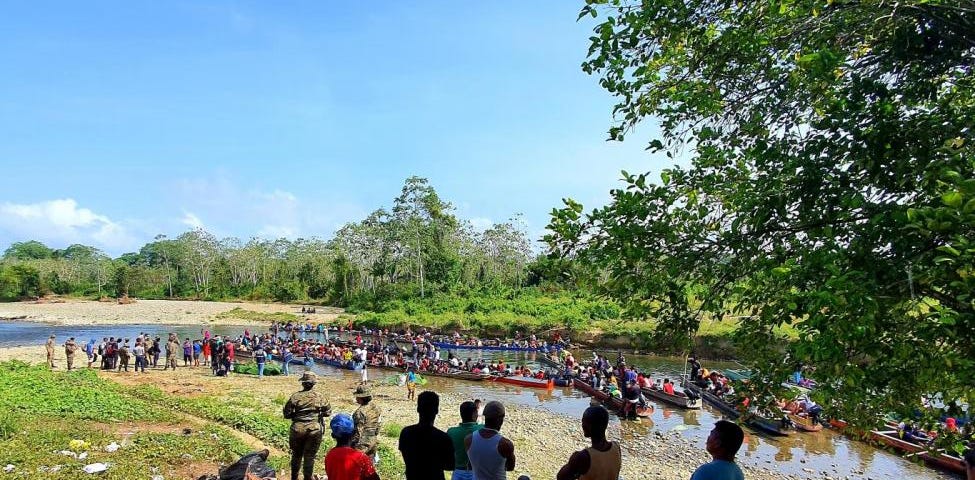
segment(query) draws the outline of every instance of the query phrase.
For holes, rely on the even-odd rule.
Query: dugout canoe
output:
[[[790,432],[783,426],[781,421],[767,418],[760,415],[750,413],[742,417],[743,423],[754,429],[776,436],[789,436]],[[717,396],[689,382],[685,381],[682,386],[686,389],[698,394],[707,402],[732,419],[736,419],[742,416],[736,407]]]
[[[548,389],[554,389],[554,382],[550,379],[545,380],[519,376],[491,376],[486,379],[495,382],[531,388]]]
[[[702,405],[702,402],[700,398],[690,398],[683,394],[678,394],[672,395],[667,393],[660,389],[654,388],[641,388],[643,394],[649,397],[671,405],[686,409],[700,409]]]
[[[893,425],[886,425],[887,429],[881,430],[872,430],[867,433],[851,428],[845,421],[837,419],[829,419],[829,425],[843,433],[852,435],[858,438],[866,438],[874,443],[886,446],[905,457],[912,458],[918,458],[924,461],[928,466],[962,475],[966,472],[964,460],[960,457],[948,454],[943,451],[929,451],[927,447],[909,442],[900,438],[896,430],[892,429]]]
[[[806,432],[817,432],[823,430],[823,425],[820,423],[814,422],[810,417],[797,415],[789,412],[787,415],[792,422],[796,430]]]
[[[455,370],[445,373],[418,370],[416,373],[428,376],[446,378],[469,381],[483,381],[489,378],[488,376],[460,370]],[[367,368],[373,368],[404,373],[408,370],[404,367],[391,366],[385,365],[367,364]]]
[[[574,379],[573,384],[574,388],[578,389],[593,398],[607,405],[616,412],[623,411],[624,400],[612,396],[605,392],[596,389],[586,382],[579,379]],[[651,406],[643,407],[637,406],[636,411],[636,415],[643,418],[650,417],[655,409]]]
[[[543,352],[547,351],[551,348],[561,348],[559,347],[521,347],[490,345],[474,345],[458,344],[446,342],[430,342],[434,346],[442,349],[453,350],[459,349],[474,350],[497,351],[513,351],[536,352]]]

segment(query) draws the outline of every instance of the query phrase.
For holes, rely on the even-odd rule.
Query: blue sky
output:
[[[339,227],[391,202],[409,175],[428,177],[441,195],[456,204],[459,216],[481,225],[522,213],[532,235],[541,235],[551,209],[570,196],[590,207],[607,201],[609,189],[619,185],[619,170],[658,172],[667,162],[642,150],[656,128],[650,122],[624,143],[605,142],[614,100],[580,69],[594,21],[575,22],[581,1],[492,2],[164,2],[131,0],[122,2],[14,2],[5,4],[0,21],[0,249],[18,240],[38,239],[57,247],[79,242],[97,246],[114,255],[136,249],[158,233],[173,235],[200,225],[220,236],[329,237]]]

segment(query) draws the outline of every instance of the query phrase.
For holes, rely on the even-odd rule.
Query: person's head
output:
[[[425,391],[420,393],[417,399],[417,410],[421,422],[430,422],[432,423],[439,411],[439,397],[434,391]]]
[[[355,423],[353,418],[349,415],[345,413],[339,413],[332,418],[330,422],[331,436],[336,440],[337,446],[349,446],[351,443],[353,435],[355,431]]]
[[[467,423],[471,422],[475,422],[477,418],[477,405],[472,401],[466,401],[461,403],[459,409],[462,422]]]
[[[317,375],[313,372],[308,372],[306,371],[300,378],[299,380],[304,390],[308,390],[312,389],[317,381]]]
[[[75,341],[75,338],[74,337],[70,337],[69,340],[71,341]]]
[[[356,389],[354,395],[357,403],[361,405],[365,405],[369,403],[372,397],[370,389],[364,385],[359,385]]]
[[[499,430],[503,424],[505,413],[505,409],[502,403],[498,401],[490,401],[484,407],[485,426],[492,429]]]
[[[586,409],[582,417],[582,428],[585,437],[595,439],[605,439],[606,431],[609,421],[609,415],[607,409],[600,405],[593,405]]]
[[[665,378],[663,383],[665,384],[669,384],[670,383],[670,379],[669,378]]]
[[[54,334],[52,334],[48,337],[53,340],[54,339],[56,338]]]
[[[706,444],[706,449],[714,458],[723,460],[732,461],[742,444],[744,437],[743,430],[735,423],[725,420],[719,420],[711,431]]]

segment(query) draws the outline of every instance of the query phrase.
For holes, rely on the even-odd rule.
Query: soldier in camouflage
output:
[[[315,457],[322,442],[324,429],[323,418],[331,415],[331,405],[322,393],[312,390],[317,380],[317,375],[312,372],[305,372],[300,379],[303,389],[293,394],[284,406],[283,414],[285,418],[292,421],[289,437],[289,445],[292,451],[291,464],[291,480],[298,480],[299,469],[303,470],[303,480],[312,480]]]
[[[381,413],[379,408],[376,404],[371,402],[372,396],[368,387],[364,385],[360,385],[356,389],[354,394],[357,402],[360,406],[355,412],[353,416],[355,424],[355,432],[352,445],[354,448],[364,453],[372,459],[376,464],[378,461],[377,451],[378,445],[378,437],[380,426],[380,417]]]

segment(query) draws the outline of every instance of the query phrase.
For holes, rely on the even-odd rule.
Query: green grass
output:
[[[213,424],[184,436],[180,425],[173,425],[172,432],[140,432],[137,426],[129,437],[115,427],[120,421],[164,425],[174,418],[172,413],[148,400],[131,396],[126,388],[99,378],[94,371],[52,372],[43,366],[31,366],[20,362],[0,362],[0,449],[3,453],[3,463],[14,465],[15,471],[11,478],[91,479],[91,475],[82,472],[83,465],[99,462],[112,464],[99,478],[116,480],[143,479],[158,474],[171,479],[180,467],[197,461],[231,463],[249,450],[224,427]],[[87,452],[89,457],[82,461],[59,453],[70,449],[71,440],[83,440],[88,446],[73,453]],[[104,447],[113,442],[121,443],[123,448],[113,453],[105,452]]]
[[[302,318],[297,315],[285,312],[257,312],[239,307],[235,307],[234,309],[217,314],[215,318],[222,319],[236,319],[252,321],[281,322],[289,322],[298,321]]]
[[[394,423],[388,423],[383,426],[383,434],[390,438],[398,439],[404,427],[401,425]]]

